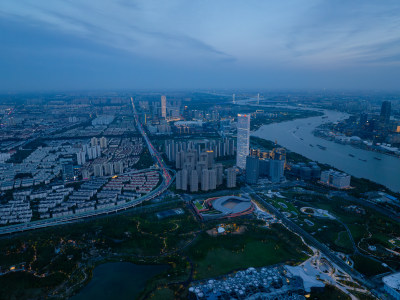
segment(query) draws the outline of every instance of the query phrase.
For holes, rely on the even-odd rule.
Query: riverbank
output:
[[[359,178],[364,178],[383,185],[387,188],[395,192],[400,192],[400,160],[394,157],[376,153],[361,149],[357,149],[349,145],[340,144],[313,136],[313,131],[322,124],[336,122],[348,116],[340,112],[330,111],[324,110],[324,117],[313,117],[285,122],[261,126],[258,130],[252,132],[252,136],[258,137],[270,141],[275,141],[283,147],[293,152],[298,153],[307,158],[320,163],[326,164]],[[360,159],[354,159],[350,154],[355,156]],[[376,155],[380,160],[375,159]],[[320,145],[320,147],[315,146]]]
[[[330,141],[340,144],[353,146],[352,147],[372,152],[379,153],[390,156],[400,159],[400,150],[396,147],[389,146],[385,144],[374,144],[370,141],[363,140],[357,137],[348,137],[339,132],[334,132],[329,123],[325,125],[322,125],[317,127],[313,132],[314,136]],[[376,159],[381,160],[379,157],[373,157]]]

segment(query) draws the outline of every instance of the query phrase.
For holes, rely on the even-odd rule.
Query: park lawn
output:
[[[389,241],[392,237],[389,235],[384,233],[378,232],[373,232],[372,234],[372,238],[373,242],[377,242],[383,246],[387,248],[391,248],[394,246]]]
[[[174,291],[173,291],[167,287],[163,288],[158,289],[152,293],[149,297],[149,299],[154,300],[175,299],[174,298]]]
[[[249,267],[258,267],[281,263],[290,262],[295,263],[303,261],[308,258],[304,252],[309,250],[297,236],[283,228],[280,224],[269,229],[259,228],[254,228],[241,235],[225,235],[214,237],[209,236],[204,233],[191,248],[187,251],[195,266],[194,279],[200,279],[220,276],[236,270],[245,269]]]
[[[336,243],[340,232],[345,231],[345,228],[335,220],[312,218],[311,220],[316,225],[309,229],[305,227],[302,228],[310,232],[315,231],[314,237],[318,239],[321,242],[326,244],[330,247],[335,251],[339,251],[341,252],[347,249],[340,246]],[[321,231],[317,231],[317,228],[321,228]],[[327,228],[323,228],[324,225]]]
[[[297,257],[293,257],[291,253],[281,248],[278,244],[273,241],[268,241],[264,242],[258,241],[254,241],[244,245],[242,250],[230,250],[222,248],[214,249],[209,251],[204,259],[196,262],[195,273],[195,279],[214,277],[229,273],[235,270],[245,269],[249,267],[258,267],[271,265],[302,257],[303,255],[298,255]]]
[[[365,225],[355,224],[347,224],[349,228],[356,243],[362,239],[363,237],[367,237],[368,235]]]
[[[353,245],[348,235],[347,231],[343,231],[339,232],[337,240],[335,242],[336,245],[347,250],[348,253],[352,253],[353,251]]]
[[[202,210],[204,208],[202,204],[201,204],[197,201],[196,200],[195,205],[198,210]]]
[[[287,210],[289,212],[293,211],[297,213],[301,213],[299,211],[291,202],[280,199],[279,203],[280,202],[282,202],[288,207]]]
[[[275,198],[269,199],[269,197],[266,201],[271,203],[277,208],[282,211],[290,212],[293,211],[299,214],[300,213],[296,207],[293,204],[286,200],[281,198]],[[278,204],[281,203],[286,204],[287,208],[285,208],[282,206]]]
[[[58,272],[47,276],[42,278],[36,277],[31,274],[20,272],[15,272],[4,275],[0,277],[0,299],[39,299],[43,292],[48,292],[52,288],[62,283],[66,279],[66,275],[62,273]]]
[[[390,271],[389,269],[383,266],[378,262],[367,257],[366,257],[359,255],[354,255],[353,254],[352,259],[354,262],[354,268],[360,272],[367,276],[373,276],[384,273]]]

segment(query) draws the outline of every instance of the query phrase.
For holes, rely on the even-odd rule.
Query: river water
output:
[[[347,118],[349,114],[328,110],[321,110],[325,117],[313,117],[285,122],[271,124],[262,126],[251,135],[272,141],[276,141],[281,145],[290,150],[298,153],[308,158],[321,163],[328,164],[349,174],[356,177],[365,178],[383,185],[396,192],[400,192],[400,159],[398,158],[375,152],[360,149],[347,145],[340,144],[320,138],[314,136],[312,132],[315,128],[321,124],[329,122],[335,122]],[[326,150],[321,149],[316,145],[326,146]],[[284,107],[298,109],[297,107],[284,106]],[[351,157],[349,154],[355,155]],[[374,157],[382,159],[378,160]]]
[[[137,265],[126,262],[119,262],[115,263],[107,263],[100,265],[93,270],[93,277],[87,286],[86,286],[76,295],[69,299],[74,300],[79,300],[94,299],[98,300],[121,299],[135,299],[144,288],[148,280],[166,270],[168,266],[164,265]]]

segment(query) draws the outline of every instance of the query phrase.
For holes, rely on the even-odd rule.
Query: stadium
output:
[[[206,200],[201,204],[198,202],[193,203],[193,206],[198,215],[201,219],[206,220],[225,218],[231,218],[246,215],[252,213],[254,210],[254,205],[250,198],[241,197],[237,196],[225,196],[219,197],[210,198]]]

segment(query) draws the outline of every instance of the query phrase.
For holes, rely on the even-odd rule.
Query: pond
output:
[[[119,299],[135,299],[145,287],[147,281],[157,275],[164,271],[169,267],[166,265],[138,265],[127,262],[117,262],[115,263],[107,263],[100,265],[94,269],[92,280],[76,295],[70,298],[72,300],[81,300],[94,299],[98,300]]]

